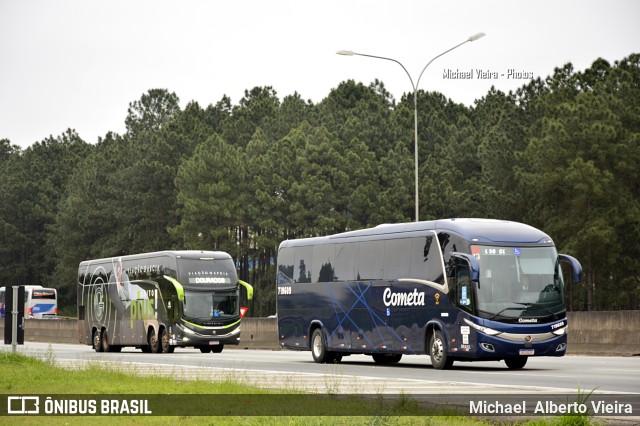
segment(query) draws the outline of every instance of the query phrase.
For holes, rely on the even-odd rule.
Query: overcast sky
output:
[[[415,82],[425,65],[434,57],[479,32],[487,33],[484,38],[464,45],[432,62],[422,77],[418,89],[441,92],[450,99],[470,106],[493,86],[506,92],[522,86],[529,80],[507,78],[510,69],[525,75],[547,77],[555,67],[571,62],[577,70],[584,70],[599,56],[612,63],[640,50],[640,2],[633,0],[525,1],[507,0],[482,1],[368,0],[277,1],[273,0],[194,1],[130,0],[0,0],[0,137],[24,148],[51,135],[56,136],[73,127],[86,142],[94,143],[109,131],[124,133],[128,105],[152,88],[165,88],[178,95],[182,107],[194,99],[204,108],[228,95],[236,106],[246,90],[259,86],[272,86],[280,98],[298,92],[303,98],[318,103],[343,81],[349,79],[368,84],[378,77],[396,99],[413,90],[407,74],[394,62],[357,56],[350,57],[335,55],[341,49],[396,59],[404,65]],[[443,76],[445,70],[484,70],[498,73],[498,79],[448,79]]]

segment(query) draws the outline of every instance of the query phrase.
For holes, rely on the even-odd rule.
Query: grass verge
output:
[[[233,375],[219,381],[201,380],[183,380],[179,378],[142,375],[129,371],[120,371],[94,364],[73,371],[57,366],[52,355],[43,360],[0,350],[0,394],[11,395],[58,395],[62,394],[79,395],[153,395],[170,405],[185,395],[201,395],[206,404],[214,404],[221,399],[229,403],[225,415],[207,416],[190,415],[166,416],[47,416],[46,423],[52,425],[67,425],[86,424],[89,420],[93,425],[110,424],[167,424],[210,425],[388,425],[471,426],[516,424],[530,426],[580,426],[593,424],[587,417],[542,419],[530,421],[485,420],[454,415],[449,412],[426,409],[407,396],[402,395],[392,401],[386,401],[381,394],[369,399],[293,391],[271,391],[243,384]],[[280,404],[283,414],[287,412],[286,404],[295,401],[297,414],[307,406],[310,412],[335,413],[366,413],[371,415],[337,416],[251,415],[246,405],[257,400]],[[20,425],[42,425],[43,416],[21,416],[19,420]],[[16,416],[0,416],[0,424],[16,425]],[[249,415],[234,416],[234,404]],[[187,413],[197,413],[198,406],[188,408]],[[276,407],[274,415],[280,413]]]

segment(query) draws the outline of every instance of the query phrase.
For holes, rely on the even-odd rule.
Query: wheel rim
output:
[[[442,362],[443,355],[444,351],[444,347],[442,342],[440,338],[435,337],[431,350],[431,352],[433,359],[436,363],[438,363]]]
[[[315,357],[319,357],[321,354],[323,349],[322,340],[321,336],[319,334],[315,334],[313,340],[313,353]]]
[[[163,330],[161,341],[162,347],[163,352],[167,352],[169,347],[169,340],[167,335],[165,331]]]
[[[154,332],[153,334],[151,334],[149,341],[151,348],[157,348],[158,340],[157,336]]]
[[[101,343],[100,341],[100,337],[99,332],[95,332],[93,337],[93,341],[94,349],[99,349]]]

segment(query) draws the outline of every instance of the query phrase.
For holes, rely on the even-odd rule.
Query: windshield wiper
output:
[[[529,304],[516,302],[512,302],[518,304],[523,305],[523,307],[507,307],[498,312],[490,317],[489,320],[493,320],[494,318],[498,316],[504,312],[508,310],[521,310],[521,311],[525,309],[529,306]]]
[[[209,320],[213,319],[213,316],[199,316],[197,317],[190,317],[191,319],[196,320]]]
[[[535,305],[534,310],[537,309],[546,311],[553,315],[554,319],[555,320],[559,319],[558,314],[550,309],[545,307],[543,307],[541,303],[536,303],[538,304],[529,304],[528,307]]]

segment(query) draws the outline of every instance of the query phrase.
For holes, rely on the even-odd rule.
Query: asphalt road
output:
[[[439,393],[534,393],[539,392],[558,393],[594,390],[599,393],[640,393],[640,357],[611,357],[577,356],[531,358],[523,370],[509,370],[503,362],[455,362],[451,370],[433,370],[427,355],[406,356],[395,366],[377,366],[369,356],[359,355],[344,357],[341,363],[329,365],[314,363],[310,352],[225,349],[221,354],[202,354],[198,350],[177,348],[173,354],[145,354],[133,348],[126,348],[120,353],[95,353],[89,346],[27,342],[17,347],[18,352],[53,360],[65,367],[93,363],[113,366],[118,369],[132,369],[139,373],[180,375],[185,378],[229,378],[249,384],[273,388],[281,387],[304,390],[338,393],[397,393],[416,394]],[[1,345],[0,350],[11,350],[11,345]]]

